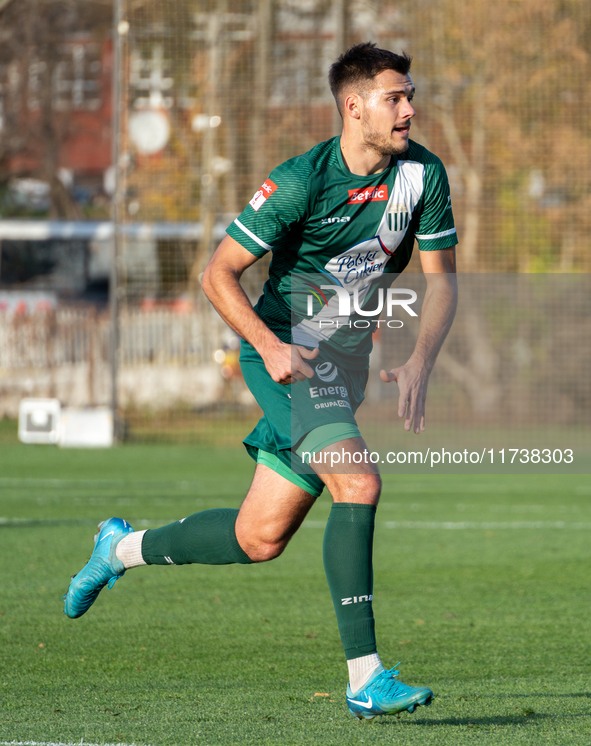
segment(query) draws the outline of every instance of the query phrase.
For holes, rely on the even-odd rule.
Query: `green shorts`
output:
[[[363,400],[369,369],[348,370],[336,365],[323,352],[310,363],[315,372],[313,378],[287,386],[276,383],[269,375],[261,357],[251,345],[243,341],[241,347],[240,361],[244,380],[264,413],[254,430],[243,440],[249,455],[259,463],[263,463],[314,496],[319,496],[325,485],[308,464],[304,464],[299,454],[304,451],[316,452],[344,439],[361,436],[354,415]]]

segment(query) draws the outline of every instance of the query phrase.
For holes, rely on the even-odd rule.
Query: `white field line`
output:
[[[455,522],[449,521],[437,522],[407,521],[387,521],[380,525],[387,529],[416,529],[439,530],[526,530],[530,529],[541,530],[591,530],[591,522],[537,521],[489,522],[475,522],[467,521]],[[26,527],[38,525],[44,525],[48,526],[68,524],[87,525],[95,525],[96,521],[89,519],[29,519],[7,518],[0,517],[0,527]],[[133,519],[134,527],[146,528],[167,525],[178,520],[177,518]],[[312,529],[325,529],[327,520],[305,520],[301,527]],[[0,746],[6,746],[7,742],[0,742]]]
[[[82,739],[81,741],[71,742],[59,742],[29,741],[0,741],[0,746],[139,746],[136,744],[113,743],[105,744],[98,744],[87,742]]]
[[[45,519],[25,518],[27,519],[0,517],[0,527],[15,527],[46,526],[50,527],[53,525],[57,526],[66,524],[73,525],[88,525],[97,526],[97,519],[77,519],[67,518]],[[174,518],[133,519],[133,527],[147,527],[168,525],[180,519]],[[0,742],[0,746],[3,746],[3,742]]]
[[[157,480],[85,479],[12,478],[0,477],[0,486],[9,487],[13,486],[28,485],[40,487],[66,487],[71,486],[124,487],[137,486],[141,487],[152,486],[157,489],[163,484],[183,489],[200,488],[203,484],[197,481],[179,480]],[[438,483],[436,488],[430,483],[405,484],[405,491],[414,494],[424,492],[430,495],[436,492],[438,495],[451,493],[455,495],[467,493],[486,493],[505,494],[511,492],[525,492],[524,488],[517,485],[508,487],[504,484],[495,484],[489,481],[480,485],[470,483],[464,487],[456,484],[452,487],[448,487],[444,484]],[[591,485],[577,485],[573,491],[575,495],[591,495]]]
[[[136,484],[142,486],[149,484],[156,484],[154,485],[166,484],[184,488],[199,486],[200,482],[192,482],[185,480],[148,480],[144,481],[140,480],[86,479],[58,479],[36,478],[6,478],[0,478],[0,486],[17,486],[22,485],[45,486],[54,486],[59,487],[73,485],[125,486],[128,486]]]
[[[419,529],[442,530],[505,530],[544,529],[591,530],[591,522],[575,522],[569,523],[561,521],[552,522],[546,521],[485,522],[432,522],[410,521],[390,521],[380,524],[387,529]],[[305,520],[302,525],[304,528],[323,529],[326,525],[326,521]]]
[[[129,484],[129,481],[134,481],[95,479],[71,479],[39,478],[6,478],[0,478],[0,485],[9,486],[24,484],[30,484],[42,486],[62,486],[72,484],[93,484],[97,483],[103,485],[112,485]]]
[[[431,522],[409,521],[392,521],[381,524],[387,529],[423,529],[446,530],[519,530],[527,529],[584,530],[591,530],[591,522],[535,521],[493,522]]]

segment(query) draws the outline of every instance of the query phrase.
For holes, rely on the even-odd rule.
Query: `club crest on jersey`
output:
[[[250,206],[256,211],[258,211],[266,201],[274,192],[279,187],[269,179],[267,179],[249,202]]]
[[[349,197],[346,204],[361,204],[370,201],[388,201],[388,185],[384,184],[376,187],[370,187],[363,189],[348,190]]]
[[[406,205],[402,204],[392,204],[388,210],[388,224],[390,231],[395,232],[405,230],[409,227],[409,213]]]

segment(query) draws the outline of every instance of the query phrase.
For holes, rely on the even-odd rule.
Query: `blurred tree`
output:
[[[63,43],[82,34],[91,34],[102,40],[111,32],[112,0],[9,0],[0,9],[0,67],[3,73],[2,98],[2,125],[0,131],[0,168],[6,176],[31,176],[49,183],[50,215],[57,218],[79,218],[79,210],[60,176],[59,167],[60,152],[65,142],[72,134],[75,126],[71,113],[72,107],[66,102],[61,86],[64,61]],[[71,90],[71,96],[84,96],[88,92]],[[18,167],[13,167],[18,156]]]
[[[429,100],[422,119],[428,119],[427,133],[445,144],[444,160],[457,177],[456,206],[460,224],[460,264],[462,271],[553,271],[589,267],[587,244],[591,187],[591,132],[584,104],[591,95],[591,5],[580,0],[503,0],[493,3],[458,0],[426,1],[407,10],[410,15],[422,18],[421,31],[413,46],[424,81],[419,98]]]
[[[407,18],[415,20],[412,48],[416,58],[415,73],[420,83],[418,100],[420,133],[425,133],[430,146],[441,155],[449,171],[460,243],[458,248],[459,270],[465,273],[492,272],[569,271],[589,268],[588,243],[591,172],[591,132],[583,101],[589,101],[591,5],[580,0],[500,0],[496,3],[468,0],[426,1],[406,7]],[[461,285],[463,303],[472,311],[463,315],[456,331],[461,331],[465,343],[462,350],[447,346],[438,362],[465,390],[475,411],[488,416],[499,407],[509,383],[498,345],[493,344],[491,323],[479,305],[475,278],[467,278]]]

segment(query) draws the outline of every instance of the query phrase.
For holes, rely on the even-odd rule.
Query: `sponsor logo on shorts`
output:
[[[249,202],[250,206],[256,211],[258,211],[266,201],[274,192],[278,188],[276,184],[269,179],[267,179]]]
[[[313,398],[333,396],[349,397],[348,391],[345,386],[329,386],[327,387],[312,387],[309,389],[310,397]]]
[[[321,381],[326,382],[331,382],[337,377],[338,373],[338,369],[333,363],[329,362],[325,362],[320,364],[315,367],[315,372],[317,376]]]
[[[320,409],[336,407],[343,408],[347,408],[351,409],[351,406],[349,402],[344,400],[332,400],[334,401],[322,402],[315,404],[315,409]]]
[[[388,201],[388,186],[385,184],[375,187],[370,187],[363,189],[348,190],[349,197],[347,203],[348,204],[360,204],[369,201]]]

